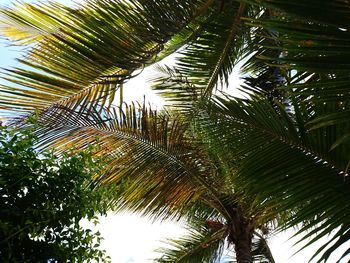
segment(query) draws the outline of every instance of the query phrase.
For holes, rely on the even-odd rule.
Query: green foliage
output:
[[[53,2],[37,4],[17,3],[14,8],[0,8],[1,34],[20,44],[33,42],[24,59],[20,59],[21,67],[7,70],[4,78],[18,85],[12,86],[0,86],[1,93],[0,104],[5,110],[16,111],[17,115],[26,114],[36,109],[42,110],[53,104],[68,105],[78,107],[90,107],[98,104],[107,105],[111,104],[117,91],[122,83],[131,77],[134,71],[156,61],[156,56],[172,36],[182,32],[186,26],[198,16],[197,11],[203,4],[203,0],[175,2],[171,0],[163,1],[152,0],[112,1],[93,0],[80,5],[76,8],[69,8]]]
[[[171,247],[163,248],[158,250],[162,255],[160,258],[155,260],[155,262],[162,263],[167,263],[176,262],[181,263],[204,262],[212,263],[220,261],[222,256],[225,243],[226,232],[226,228],[220,228],[216,232],[206,226],[204,221],[203,224],[199,226],[193,226],[195,225],[188,226],[189,233],[184,237],[177,240],[168,240],[167,245]]]
[[[206,133],[208,127],[194,127],[179,117],[161,112],[157,112],[142,106],[138,108],[133,104],[122,109],[117,108],[101,109],[102,115],[95,109],[87,111],[78,111],[63,107],[53,107],[39,115],[39,122],[45,125],[37,133],[43,146],[53,146],[61,152],[72,144],[81,149],[88,147],[98,137],[99,151],[95,154],[109,156],[106,168],[98,179],[99,184],[119,184],[118,192],[112,199],[120,210],[125,209],[158,219],[182,217],[190,221],[200,216],[199,232],[170,244],[175,248],[168,253],[164,250],[165,255],[160,261],[173,262],[180,254],[183,262],[214,260],[222,255],[222,249],[219,249],[228,237],[238,240],[242,231],[236,232],[232,229],[244,229],[252,238],[254,230],[275,219],[276,214],[271,213],[272,207],[255,199],[255,195],[246,195],[234,179],[237,162],[224,152],[227,148],[217,144]],[[211,243],[215,231],[203,231],[208,218],[222,222],[225,226],[215,236],[215,240]],[[210,248],[202,247],[201,242],[210,242]],[[205,119],[197,118],[196,122],[207,124]],[[246,244],[249,250],[249,239]],[[230,246],[234,241],[229,241]]]
[[[63,154],[60,159],[49,152],[37,153],[34,147],[35,139],[30,130],[18,130],[6,127],[0,127],[0,258],[0,262],[44,262],[50,258],[54,258],[60,262],[77,262],[97,260],[103,262],[109,261],[104,252],[98,249],[101,238],[99,234],[83,228],[79,224],[81,219],[97,220],[97,214],[106,214],[107,204],[104,200],[106,193],[104,189],[96,191],[91,183],[91,176],[98,171],[97,163],[91,156],[90,151]]]

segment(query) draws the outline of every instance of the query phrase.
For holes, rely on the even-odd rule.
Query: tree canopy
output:
[[[99,249],[101,237],[89,229],[84,229],[79,223],[81,219],[97,220],[97,215],[105,214],[108,207],[105,199],[107,191],[103,189],[93,190],[91,183],[91,177],[98,170],[95,162],[88,151],[80,152],[73,154],[64,154],[59,158],[50,152],[43,152],[39,154],[34,148],[35,138],[30,130],[18,130],[2,126],[0,130],[0,241],[0,262],[45,262],[49,259],[54,259],[60,262],[102,262],[107,262],[108,260],[103,251]]]
[[[183,217],[189,220],[203,210],[202,202],[226,220],[214,220],[215,224],[229,225],[231,235],[226,233],[227,240],[235,245],[238,262],[252,262],[252,239],[254,231],[267,222],[277,222],[281,228],[299,227],[298,234],[310,245],[328,234],[335,233],[314,255],[318,263],[327,260],[333,252],[350,240],[350,219],[349,208],[350,192],[348,174],[350,161],[349,82],[349,5],[347,0],[315,0],[292,2],[288,0],[209,0],[205,1],[143,0],[119,1],[91,0],[75,8],[69,8],[51,2],[34,5],[19,3],[13,8],[1,9],[2,34],[21,46],[30,43],[27,54],[20,61],[22,67],[7,69],[3,77],[13,84],[0,86],[0,105],[5,116],[23,118],[36,114],[43,127],[37,130],[41,147],[55,147],[59,153],[74,145],[80,149],[85,149],[98,138],[99,149],[94,155],[108,157],[107,167],[96,180],[97,185],[117,184],[121,190],[113,199],[120,209],[129,209],[158,218]],[[162,75],[155,79],[153,87],[170,102],[166,113],[160,113],[136,102],[125,106],[120,95],[119,108],[111,105],[118,89],[122,93],[124,83],[142,71],[144,67],[154,63],[175,52],[179,54],[174,68],[166,67],[161,70]],[[241,96],[231,96],[218,91],[229,84],[229,77],[238,62],[243,62]],[[238,233],[245,233],[246,247],[240,255]],[[348,248],[340,258],[350,253]],[[176,248],[189,248],[182,244]]]

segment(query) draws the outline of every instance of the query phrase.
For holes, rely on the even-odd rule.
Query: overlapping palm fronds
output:
[[[170,216],[175,217],[186,205],[190,205],[206,190],[204,185],[198,183],[202,180],[208,180],[205,176],[207,167],[193,158],[194,150],[191,145],[184,137],[184,125],[177,119],[171,121],[167,115],[159,115],[154,111],[143,108],[139,109],[132,105],[123,110],[112,108],[103,110],[91,109],[83,111],[75,110],[60,106],[54,106],[42,113],[39,120],[46,125],[38,131],[38,135],[41,140],[41,147],[53,146],[59,151],[73,147],[80,149],[87,147],[93,143],[99,145],[99,149],[95,154],[107,156],[108,166],[104,172],[103,176],[95,179],[99,184],[114,183],[120,185],[120,193],[116,194],[116,201],[120,209],[125,208],[135,211],[142,211],[146,214],[162,217]],[[201,155],[199,151],[195,151],[197,155]],[[197,177],[198,181],[192,179]]]
[[[347,0],[296,1],[281,0],[209,1],[109,1],[95,0],[78,9],[66,8],[56,4],[34,6],[22,4],[17,7],[21,11],[3,10],[2,15],[6,22],[3,32],[21,44],[32,43],[31,51],[20,61],[29,68],[9,69],[4,78],[15,85],[0,87],[0,108],[26,114],[38,109],[44,128],[39,131],[43,146],[53,145],[62,150],[73,145],[82,149],[98,139],[101,147],[96,154],[110,156],[110,165],[100,183],[118,183],[120,187],[119,205],[157,217],[185,215],[190,216],[199,199],[216,210],[230,223],[249,224],[250,238],[253,230],[279,215],[288,216],[285,227],[303,224],[300,233],[310,232],[305,237],[316,235],[309,243],[315,242],[335,230],[334,244],[326,245],[318,250],[319,261],[326,260],[333,251],[349,240],[350,218],[348,204],[350,197],[348,174],[350,165],[349,78],[349,5]],[[156,80],[155,87],[183,112],[191,112],[194,125],[188,130],[183,121],[130,105],[123,111],[108,107],[118,87],[137,70],[177,50],[181,51],[175,69],[165,68],[161,77]],[[248,90],[247,99],[217,97],[209,104],[195,103],[203,99],[207,103],[216,87],[228,83],[228,77],[236,63],[243,55],[247,56],[246,73],[250,73],[243,89]],[[187,239],[175,244],[168,261],[184,252],[207,260],[215,258],[215,253],[191,254],[193,244]],[[206,230],[192,235],[197,245],[208,238]],[[215,248],[220,247],[215,240]]]
[[[189,221],[186,226],[188,233],[186,236],[175,239],[166,240],[164,247],[156,250],[162,255],[154,262],[164,263],[169,262],[189,263],[196,262],[233,262],[231,263],[237,262],[233,252],[234,248],[230,238],[231,228],[230,223],[218,214],[213,213],[209,210],[207,214],[204,215],[203,211],[207,210],[202,208],[201,215],[197,217],[192,217]],[[252,240],[252,258],[253,262],[258,262],[273,263],[275,262],[267,243],[266,238],[266,234],[259,234],[257,229],[254,233],[254,237]]]
[[[204,87],[193,83],[175,67],[176,68],[171,68],[167,66],[157,66],[157,76],[154,77],[152,81],[152,89],[164,98],[167,103],[167,108],[175,108],[176,112],[181,112],[184,114],[192,112],[195,108],[195,104],[200,102],[204,97]]]
[[[46,38],[51,38],[54,34],[59,32],[59,29],[62,25],[71,23],[69,15],[75,10],[59,3],[42,4],[34,5],[26,3],[17,2],[13,8],[2,7],[1,14],[1,26],[0,26],[2,34],[16,45],[27,45],[34,44]]]
[[[235,160],[241,160],[236,171],[238,183],[245,191],[247,203],[251,195],[255,199],[270,205],[279,211],[290,211],[287,222],[287,226],[296,226],[302,222],[303,226],[301,233],[306,230],[312,231],[305,238],[317,233],[316,237],[310,241],[310,244],[318,240],[323,236],[336,231],[335,239],[340,238],[337,246],[346,242],[349,222],[349,218],[347,202],[350,197],[350,189],[347,175],[350,145],[344,142],[330,152],[329,150],[337,137],[343,130],[343,126],[324,127],[308,131],[304,126],[317,116],[321,115],[333,110],[330,106],[321,102],[310,108],[303,107],[303,100],[293,99],[293,115],[285,113],[281,104],[278,112],[266,97],[257,95],[248,99],[229,98],[225,99],[217,98],[217,102],[210,107],[213,113],[213,120],[209,122],[207,130],[211,133],[212,138],[221,138],[220,144],[226,157]],[[326,247],[322,259],[326,259],[336,247]]]
[[[1,9],[1,18],[4,24],[1,28],[2,32],[11,39],[17,40],[21,43],[34,42],[28,53],[24,58],[19,60],[22,64],[21,68],[9,69],[3,78],[15,84],[14,86],[1,86],[1,107],[18,114],[41,110],[54,104],[58,104],[73,107],[81,107],[96,106],[98,102],[103,105],[107,105],[111,103],[118,88],[135,70],[155,61],[157,55],[172,36],[180,32],[193,20],[199,15],[198,10],[206,3],[202,1],[183,1],[179,4],[172,1],[97,1],[90,1],[83,6],[72,9],[53,3],[48,3],[36,5],[18,4],[15,9]]]
[[[120,193],[116,194],[116,201],[120,209],[128,209],[144,213],[157,218],[185,215],[188,208],[199,198],[204,202],[208,203],[219,212],[229,218],[232,216],[230,212],[233,200],[226,200],[225,196],[226,186],[212,165],[202,145],[189,137],[186,124],[178,118],[170,119],[169,115],[161,114],[146,108],[147,107],[126,106],[124,110],[113,108],[81,110],[58,106],[53,106],[39,115],[39,123],[44,125],[37,133],[42,143],[37,147],[45,147],[52,146],[59,152],[72,147],[83,149],[92,144],[98,144],[100,148],[95,154],[109,157],[108,165],[102,177],[94,179],[100,184],[120,184]]]
[[[290,93],[294,96],[299,95],[304,102],[306,107],[313,107],[315,101],[321,101],[329,104],[333,101],[333,111],[318,116],[308,124],[308,128],[315,129],[319,127],[332,125],[340,123],[344,123],[344,133],[336,142],[341,142],[347,140],[350,131],[348,126],[349,108],[349,73],[348,50],[350,38],[348,27],[350,20],[346,14],[350,9],[346,1],[320,1],[317,5],[317,11],[305,12],[315,5],[313,1],[292,5],[287,1],[273,1],[266,1],[266,5],[277,10],[278,16],[271,16],[267,19],[251,21],[253,25],[266,31],[276,33],[269,38],[278,44],[272,45],[270,39],[270,45],[262,40],[262,45],[265,49],[274,50],[279,56],[259,54],[259,59],[269,65],[273,65],[282,72],[291,72],[285,75],[288,85],[280,88],[280,92],[286,94]]]
[[[191,224],[188,228],[188,235],[177,240],[169,240],[166,242],[167,248],[158,249],[157,252],[162,253],[161,257],[155,260],[155,262],[164,263],[168,262],[170,263],[177,262],[181,263],[200,262],[219,262],[223,255],[226,237],[228,232],[226,227],[222,225],[216,229],[211,228],[204,222],[200,222],[203,224],[196,224],[198,225]]]
[[[312,231],[305,237],[311,237],[317,233],[309,243],[316,242],[322,237],[336,231],[332,240],[320,248],[315,255],[319,262],[327,260],[332,252],[349,240],[348,233],[349,229],[346,200],[349,200],[349,190],[348,173],[350,161],[349,128],[349,73],[347,53],[349,47],[348,16],[349,6],[346,1],[312,1],[293,3],[289,1],[244,1],[252,4],[263,5],[270,10],[270,15],[257,20],[253,19],[249,20],[255,31],[257,47],[257,56],[249,61],[248,70],[254,70],[255,77],[249,78],[249,89],[259,93],[263,90],[263,97],[269,98],[270,102],[234,101],[226,103],[234,106],[225,112],[238,122],[240,128],[232,129],[236,135],[246,145],[236,145],[240,155],[245,153],[247,157],[239,172],[240,176],[254,192],[259,190],[262,200],[270,197],[286,208],[299,207],[289,222],[288,226],[304,223],[301,233],[305,230]],[[250,133],[250,129],[259,130],[263,127],[256,125],[262,121],[269,134]],[[285,146],[278,146],[274,143],[280,140]],[[289,150],[284,147],[293,141]],[[275,138],[271,137],[274,133],[278,131]],[[270,109],[267,104],[274,105]],[[249,118],[254,121],[249,124]],[[301,159],[300,153],[305,154]],[[289,105],[282,105],[287,101]],[[346,251],[343,256],[350,252]]]
[[[223,153],[210,139],[206,138],[206,131],[200,132],[201,127],[191,128],[179,118],[172,118],[166,114],[158,113],[147,108],[133,105],[126,105],[124,109],[111,108],[82,110],[58,106],[51,107],[39,115],[39,123],[44,125],[37,133],[42,143],[37,147],[45,147],[52,146],[59,152],[72,147],[83,149],[97,143],[99,147],[95,154],[107,157],[107,167],[102,176],[94,178],[98,185],[117,183],[118,187],[114,202],[118,209],[126,209],[159,219],[183,217],[193,222],[193,216],[200,217],[203,222],[208,220],[207,216],[216,220],[220,217],[225,221],[225,232],[219,231],[221,239],[215,239],[215,244],[222,243],[226,241],[238,247],[242,246],[240,240],[242,236],[248,238],[245,249],[249,249],[249,240],[257,229],[274,219],[275,215],[270,204],[260,203],[252,197],[247,197],[242,189],[235,185],[234,173],[237,163],[227,158],[221,158]],[[214,256],[205,249],[201,251],[198,246],[195,257],[201,255],[206,258]],[[202,236],[199,240],[212,240],[213,236],[209,237],[211,231]],[[180,253],[193,246],[189,243],[178,251]],[[185,258],[190,257],[190,252]],[[198,232],[200,236],[204,233]]]
[[[250,6],[234,1],[221,1],[221,6],[214,17],[202,26],[202,30],[200,34],[189,42],[180,53],[176,67],[180,74],[188,78],[190,82],[204,90],[203,93],[207,98],[219,85],[228,85],[228,78],[234,67],[236,62],[239,61],[246,39],[245,37],[248,36],[249,28],[244,26],[241,18],[255,11],[250,10]]]

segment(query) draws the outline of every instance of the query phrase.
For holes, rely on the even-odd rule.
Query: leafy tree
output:
[[[45,262],[49,259],[54,259],[60,262],[90,262],[94,260],[105,262],[109,260],[98,247],[101,239],[98,233],[94,233],[90,230],[82,228],[79,223],[81,219],[97,220],[96,214],[106,214],[107,204],[102,200],[107,193],[102,189],[95,191],[90,182],[91,177],[97,170],[96,163],[88,151],[71,154],[63,153],[61,159],[48,152],[38,153],[33,147],[36,140],[31,131],[26,129],[22,131],[2,126],[0,130],[0,250],[0,262]]]

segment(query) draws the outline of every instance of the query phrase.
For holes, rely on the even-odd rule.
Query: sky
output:
[[[125,212],[122,214],[110,214],[106,217],[100,217],[100,224],[95,227],[87,222],[83,224],[99,231],[104,238],[102,242],[102,247],[112,259],[112,263],[145,263],[155,256],[154,250],[162,245],[161,240],[168,238],[176,238],[186,233],[183,227],[184,223],[167,221],[165,222],[153,222],[149,219],[145,218]],[[269,240],[270,247],[277,263],[300,263],[307,262],[310,257],[316,250],[317,245],[309,247],[302,252],[292,257],[293,253],[297,251],[298,247],[291,247],[296,239],[288,240],[296,231],[290,230],[272,237]],[[148,67],[142,72],[141,77],[137,77],[129,81],[124,88],[125,92],[124,97],[125,101],[143,101],[143,96],[156,107],[160,107],[165,103],[162,99],[150,90],[148,80],[155,72],[152,68]],[[4,40],[0,40],[0,68],[4,68],[18,66],[15,58],[20,56],[22,48],[11,46]],[[233,91],[239,83],[239,77],[237,72],[231,76],[232,87],[230,87]],[[16,2],[13,0],[0,0],[0,5],[7,5]],[[72,1],[64,0],[59,1],[66,4],[72,4]],[[329,260],[331,263],[336,261],[337,255]],[[173,59],[169,58],[165,63],[171,63]],[[27,2],[39,2],[36,0],[27,0]],[[339,263],[345,263],[349,259],[345,259]],[[4,83],[1,79],[0,83]]]

